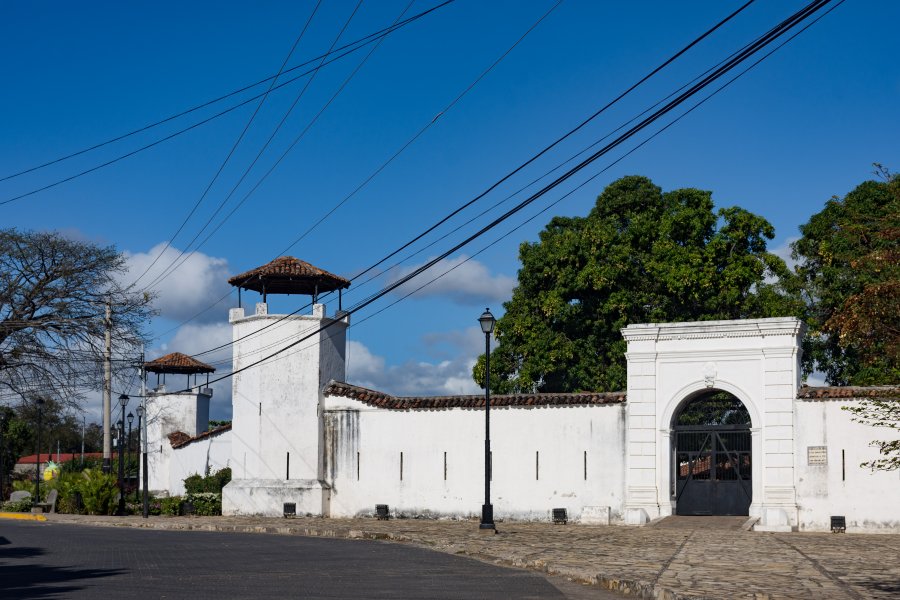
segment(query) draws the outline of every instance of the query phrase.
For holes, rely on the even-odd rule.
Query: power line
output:
[[[271,79],[268,89],[263,94],[246,124],[224,159],[213,177],[201,195],[172,236],[165,242],[164,246],[150,264],[132,283],[129,287],[136,285],[154,266],[181,232],[199,207],[222,172],[246,134],[269,95],[279,76],[281,76],[288,62],[302,39],[319,8],[322,0],[318,0],[287,55],[285,57],[275,77]],[[333,49],[334,45],[328,50],[329,54]],[[313,76],[318,73],[318,67]]]
[[[163,281],[182,264],[220,228],[249,197],[249,192],[197,247],[179,264],[175,264],[186,255],[190,247],[207,228],[231,198],[263,154],[275,137],[314,80],[322,63],[308,80],[271,134],[250,164],[244,171],[242,175],[203,226],[179,254],[145,289]],[[252,190],[256,190],[259,185],[274,169],[307,132],[312,125],[340,93],[362,66],[380,45],[384,38],[381,38],[325,105],[288,148]],[[332,48],[336,45],[361,6],[363,0],[359,0],[356,6],[335,38],[332,44]],[[408,4],[397,20],[409,9]]]
[[[489,231],[563,183],[608,152],[617,147],[736,67],[833,0],[815,0],[805,7],[772,29],[759,40],[733,58],[661,108],[547,185],[445,252],[429,261],[401,279],[386,286],[380,291],[359,302],[343,313],[347,316],[354,314],[417,276]],[[274,357],[331,327],[336,321],[330,321],[317,329],[269,355],[215,379],[211,383],[223,380],[256,366]]]
[[[484,191],[431,226],[423,233],[417,236],[352,278],[351,281],[355,280],[405,249],[456,215],[482,198],[576,132],[621,100],[628,94],[728,22],[749,6],[755,0],[750,0],[728,15],[655,68],[649,73],[567,133],[545,148],[539,153],[515,169]],[[446,107],[444,113],[451,108],[521,42],[524,37],[555,9],[556,4],[542,16],[505,52]],[[428,124],[387,161],[360,186],[364,185],[385,167],[432,124]],[[206,354],[227,346],[227,344],[197,354],[196,356]],[[304,306],[284,316],[285,318],[296,314],[307,307]],[[278,323],[277,321],[263,327],[265,329]],[[288,249],[300,240],[294,241]],[[348,196],[338,206],[347,200]],[[215,302],[220,302],[224,297]],[[351,195],[356,193],[357,189]]]
[[[344,198],[300,237],[279,253],[280,255],[288,251],[305,236],[369,183],[422,135],[436,123],[438,119],[449,111],[482,80],[507,56],[547,17],[561,4],[562,0],[558,0],[555,4],[536,21],[504,52],[433,118],[408,140],[349,194]],[[211,304],[186,320],[167,330],[156,337],[161,337],[176,330],[183,325],[191,321],[220,303],[234,292],[229,291]],[[260,181],[245,196],[241,201],[212,232],[194,249],[195,253],[222,225],[259,186],[270,173],[266,173]],[[307,307],[305,306],[290,314],[295,314]],[[200,353],[205,354],[213,350]]]
[[[714,91],[689,109],[625,153],[617,159],[538,212],[446,271],[426,282],[422,285],[354,324],[354,328],[372,318],[438,280],[501,241],[557,204],[588,184],[677,123],[718,94],[777,51],[841,5],[846,0],[839,0],[836,4],[792,35]],[[267,345],[262,348],[243,354],[247,356],[257,354],[285,342],[291,338],[287,337]],[[230,361],[214,361],[209,364],[216,365],[231,364]],[[492,207],[493,208],[517,194],[525,188],[521,189]],[[225,348],[227,344],[215,349]],[[678,89],[683,89],[687,84]],[[646,109],[643,114],[651,109]],[[620,130],[623,126],[613,131]],[[486,211],[477,216],[482,216]],[[473,219],[465,224],[471,223]],[[626,124],[636,119],[636,117]],[[531,187],[529,183],[526,187]]]
[[[0,202],[0,206],[8,204],[53,188],[121,161],[192,130],[233,111],[259,98],[264,94],[258,94],[202,120],[157,140],[97,165],[83,170],[77,173],[43,186],[7,199]],[[392,33],[398,29],[456,0],[445,0],[445,2],[406,20],[367,41],[356,46],[326,61],[323,66],[328,65]],[[316,69],[311,69],[301,74],[273,87],[270,92],[281,88],[311,73]]]
[[[315,62],[330,55],[326,53],[289,68],[278,74],[270,76],[210,100],[131,131],[68,154],[5,176],[0,177],[0,182],[8,180],[39,170],[106,146],[141,133],[225,100],[275,79],[281,74],[289,73]],[[402,22],[372,33],[335,49],[332,53],[340,52],[357,45],[361,47],[370,43],[378,36],[388,34],[401,27],[454,1],[448,0]],[[257,96],[249,100],[260,98]]]

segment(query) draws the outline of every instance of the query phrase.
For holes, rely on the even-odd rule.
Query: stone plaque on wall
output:
[[[815,466],[827,465],[827,446],[810,446],[807,448],[808,452],[808,465]]]

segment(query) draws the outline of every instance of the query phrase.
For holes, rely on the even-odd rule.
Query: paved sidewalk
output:
[[[478,534],[477,523],[463,521],[294,518],[289,519],[238,517],[100,517],[56,514],[48,516],[48,523],[71,523],[110,526],[148,527],[158,529],[250,532],[358,539],[376,539],[410,543],[443,552],[468,556],[498,564],[524,567],[647,598],[685,599],[689,598],[824,599],[900,598],[900,536],[816,533],[777,534],[748,532],[738,528],[709,528],[709,521],[683,522],[676,527],[644,527],[565,525],[542,523],[498,523],[498,536]]]

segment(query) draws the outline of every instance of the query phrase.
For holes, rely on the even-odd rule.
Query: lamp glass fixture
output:
[[[492,333],[496,320],[488,308],[486,308],[485,312],[478,318],[483,333],[488,334]]]
[[[125,394],[121,394],[119,398],[120,403],[123,408],[127,405],[129,398],[130,397]]]
[[[129,413],[126,417],[130,427],[132,425],[134,418],[134,414],[130,412]]]
[[[138,405],[138,406],[136,409],[137,414],[140,419],[142,417],[144,413],[144,409],[142,405]]]

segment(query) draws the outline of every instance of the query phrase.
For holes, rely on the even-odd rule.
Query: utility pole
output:
[[[107,298],[105,305],[105,342],[104,365],[103,400],[102,414],[103,418],[103,462],[102,469],[104,473],[109,473],[111,469],[111,403],[112,383],[111,350],[112,310],[111,300]]]
[[[147,409],[146,378],[144,350],[142,345],[140,369],[141,389],[141,403],[144,420],[143,421],[143,430],[141,431],[142,443],[142,478],[143,488],[142,517],[147,520],[149,513],[148,470],[148,452],[147,423],[149,420],[149,413]]]

